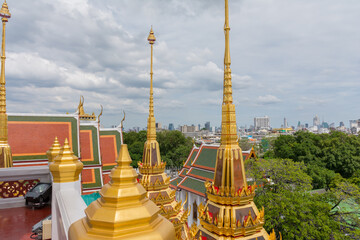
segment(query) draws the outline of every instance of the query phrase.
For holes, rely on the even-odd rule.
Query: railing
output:
[[[51,182],[50,172],[48,166],[32,166],[30,167],[20,167],[4,168],[0,168],[0,209],[5,208],[9,208],[25,206],[25,201],[23,197],[29,189],[31,189],[36,183],[41,182]]]

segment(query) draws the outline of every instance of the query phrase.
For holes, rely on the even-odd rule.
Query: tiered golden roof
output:
[[[0,87],[0,168],[7,168],[13,166],[12,155],[10,147],[8,143],[8,117],[6,111],[6,93],[5,82],[6,84],[5,77],[5,31],[6,23],[11,16],[11,15],[8,9],[8,6],[5,0],[0,11],[0,17],[2,17],[3,28],[2,31],[2,45],[1,64]]]
[[[167,220],[158,214],[160,210],[155,204],[146,197],[146,190],[136,181],[137,175],[134,169],[130,166],[131,160],[128,150],[127,145],[123,144],[120,149],[116,167],[112,170],[110,175],[111,181],[107,184],[103,186],[100,192],[101,198],[91,203],[85,210],[86,217],[72,224],[69,230],[69,240],[86,240],[114,239],[141,240],[145,239],[154,240],[175,240],[175,235],[174,226]]]
[[[74,182],[79,180],[79,176],[83,168],[83,164],[74,154],[69,145],[67,138],[66,138],[63,146],[58,154],[52,161],[49,166],[51,172],[53,177],[53,182],[56,183]],[[49,154],[53,156],[52,154],[56,154],[56,151],[48,150]],[[56,138],[53,146],[56,145]]]
[[[255,186],[248,186],[246,179],[242,151],[238,143],[235,107],[233,103],[232,90],[231,71],[230,67],[231,63],[229,41],[229,17],[228,0],[225,0],[225,24],[224,28],[225,34],[224,78],[222,113],[222,126],[221,143],[217,153],[216,165],[213,182],[206,182],[205,184],[208,200],[205,206],[200,204],[198,209],[201,225],[197,234],[197,238],[210,240],[219,239],[237,239],[268,240],[270,235],[263,229],[264,221],[264,207],[260,212],[253,201],[255,194]]]
[[[147,131],[147,140],[144,145],[143,158],[142,162],[139,162],[139,169],[140,173],[139,177],[139,181],[147,191],[147,196],[161,208],[160,214],[164,216],[172,222],[175,228],[177,239],[182,239],[182,230],[187,230],[186,223],[189,212],[185,211],[181,203],[175,200],[175,190],[169,189],[170,179],[165,172],[164,173],[166,164],[161,161],[159,146],[158,142],[156,140],[156,130],[154,113],[153,94],[153,45],[156,40],[152,27],[148,39],[151,46],[151,58],[150,81],[149,118],[148,116]]]
[[[57,137],[55,137],[54,143],[52,145],[46,153],[46,154],[48,158],[49,163],[51,163],[56,156],[59,155],[59,154],[61,150],[61,146],[59,142]]]

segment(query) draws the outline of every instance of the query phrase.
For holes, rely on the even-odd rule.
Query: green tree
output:
[[[191,150],[193,145],[190,137],[186,138],[180,131],[163,131],[157,133],[157,140],[159,144],[162,160],[166,162],[168,166],[175,167],[181,167],[183,163],[186,159]]]
[[[245,167],[247,171],[246,176],[251,179],[258,184],[263,185],[263,187],[258,189],[258,194],[265,194],[269,191],[277,193],[284,191],[306,191],[312,189],[311,183],[312,181],[311,177],[306,174],[306,167],[302,162],[298,163],[293,161],[289,159],[248,159],[245,163]]]
[[[314,189],[321,189],[323,188],[327,190],[330,188],[330,185],[334,178],[335,178],[336,174],[335,172],[324,167],[319,166],[315,164],[309,164],[307,167],[307,173],[312,179],[312,185]]]
[[[351,199],[354,203],[358,204],[358,190],[357,186],[353,184],[345,187],[343,183],[345,179],[340,174],[336,174],[330,186],[331,190],[323,194],[311,193],[311,177],[306,174],[308,170],[305,166],[303,162],[297,162],[287,159],[268,159],[256,160],[250,159],[245,162],[248,177],[259,183],[265,184],[257,188],[254,200],[257,206],[264,206],[265,210],[265,228],[269,233],[273,228],[277,232],[281,232],[284,239],[302,239],[306,240],[319,239],[360,239],[359,230],[357,229],[359,217],[356,213],[352,213],[350,220],[347,215],[351,212],[334,212],[338,205],[336,207],[337,202]]]
[[[181,132],[177,131],[163,131],[157,133],[157,140],[159,144],[160,152],[162,161],[166,162],[168,166],[175,167],[181,167],[183,162],[187,157],[191,150],[192,146],[192,138],[186,138]],[[141,131],[137,133],[133,132],[123,133],[124,143],[128,145],[129,152],[133,162],[130,164],[134,167],[137,167],[138,162],[142,160],[144,145],[146,141],[147,137],[147,131]]]
[[[293,135],[283,135],[277,138],[273,147],[273,152],[268,153],[267,156],[273,156],[277,158],[288,158],[293,160],[296,162],[303,162],[307,165],[318,165],[319,167],[323,167],[341,174],[343,177],[348,178],[352,176],[356,170],[360,168],[360,137],[352,135],[348,135],[344,133],[336,131],[333,131],[329,134],[315,134],[308,132],[300,131]]]

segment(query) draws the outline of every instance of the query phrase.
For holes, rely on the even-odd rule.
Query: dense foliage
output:
[[[177,131],[163,131],[161,132],[157,132],[157,140],[159,144],[162,161],[166,162],[167,166],[174,167],[181,167],[183,163],[186,159],[190,152],[192,147],[192,138],[186,138],[181,132]],[[142,160],[143,150],[146,139],[147,131],[141,131],[139,132],[132,132],[124,133],[124,143],[128,145],[129,152],[132,159],[132,166],[137,167],[137,162]]]
[[[301,131],[293,135],[283,135],[277,138],[272,145],[272,149],[265,153],[264,158],[285,158],[294,160],[296,162],[303,162],[307,167],[307,172],[313,179],[313,188],[329,188],[329,184],[334,177],[336,173],[340,173],[342,177],[347,178],[355,177],[356,174],[360,175],[357,171],[360,167],[360,137],[346,134],[341,132],[334,131],[329,134],[315,134],[308,132]]]
[[[323,193],[318,193],[311,190],[311,185],[312,179],[307,173],[307,168],[303,162],[294,162],[289,159],[258,159],[260,160],[249,159],[246,163],[247,177],[263,187],[257,188],[255,202],[258,207],[265,206],[265,228],[269,233],[273,228],[277,232],[281,232],[284,239],[356,239],[360,239],[360,208],[359,210],[360,196],[359,187],[343,178],[339,174],[335,176],[330,184],[330,190]]]

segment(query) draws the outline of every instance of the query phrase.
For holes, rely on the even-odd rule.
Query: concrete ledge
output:
[[[20,167],[4,168],[0,168],[0,181],[12,181],[25,180],[40,179],[41,182],[45,182],[50,183],[51,181],[50,173],[49,168],[48,166],[32,166],[30,167]]]
[[[25,200],[23,196],[19,197],[11,198],[0,198],[0,209],[12,208],[23,207],[25,206]]]

